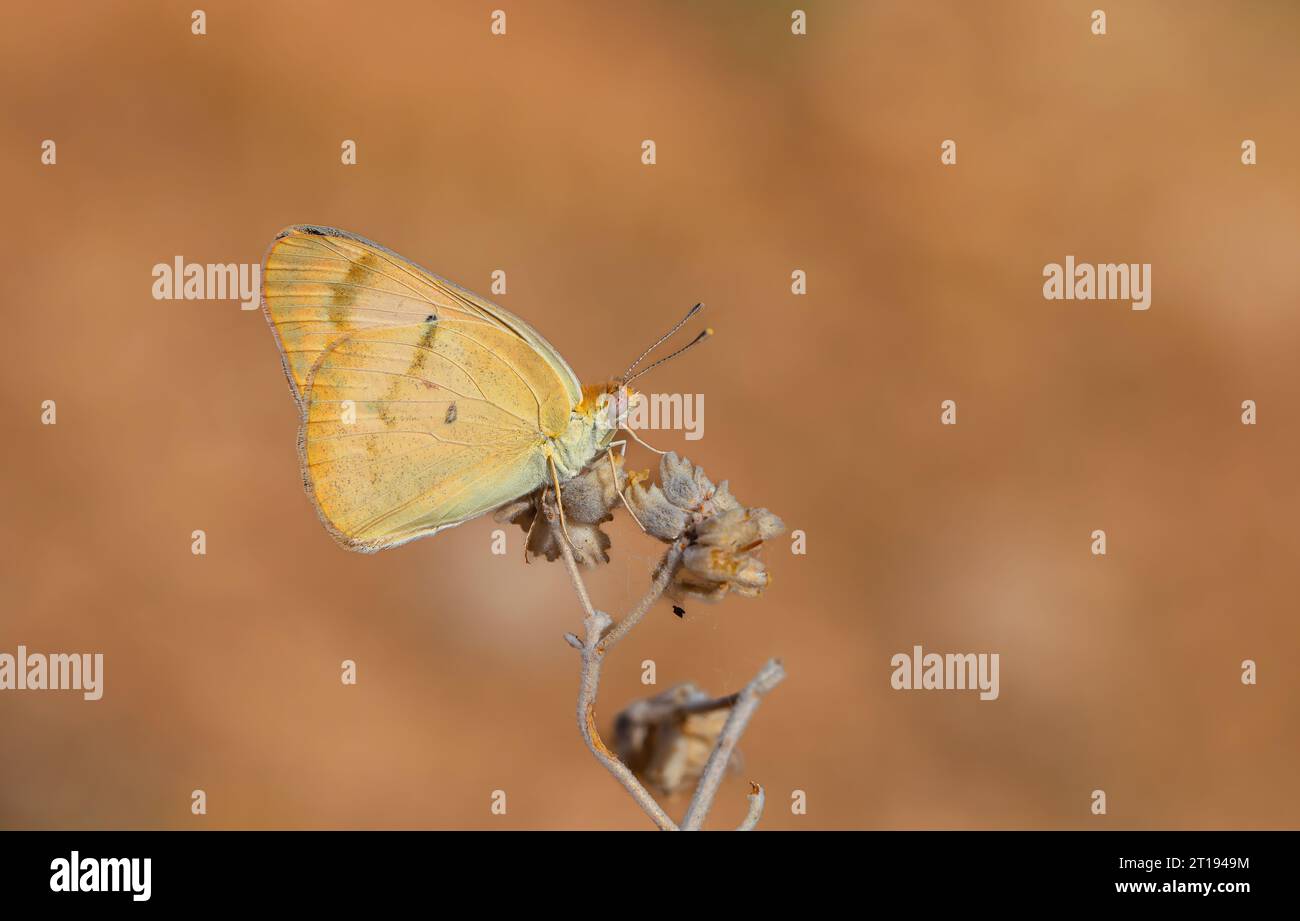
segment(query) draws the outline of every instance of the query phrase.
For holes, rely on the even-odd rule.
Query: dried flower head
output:
[[[561,484],[561,494],[565,520],[576,560],[581,564],[593,566],[609,562],[610,538],[598,526],[611,520],[614,507],[621,503],[617,491],[625,488],[627,477],[621,456],[613,455],[613,468],[606,454],[602,454],[582,472]],[[542,502],[554,502],[554,496],[544,488],[499,508],[494,515],[497,522],[518,524],[528,534],[526,550],[528,560],[542,556],[551,561],[557,560],[561,552],[559,542],[565,538],[558,521],[552,526],[542,508]]]
[[[643,485],[641,476],[632,476],[627,493],[628,504],[649,533],[669,543],[685,535],[689,540],[670,588],[670,595],[679,600],[687,597],[715,601],[732,591],[744,596],[756,596],[770,583],[770,577],[757,554],[763,542],[781,533],[785,527],[779,518],[763,508],[744,508],[731,493],[727,481],[715,486],[700,467],[670,452],[661,460],[659,484]]]
[[[644,475],[632,475],[627,493],[628,504],[648,533],[668,543],[673,542],[691,527],[722,511],[739,507],[738,501],[731,495],[726,480],[715,487],[701,468],[669,451],[661,460],[659,484],[643,485]]]
[[[733,508],[705,520],[696,527],[691,541],[683,553],[681,567],[676,574],[670,590],[674,598],[692,597],[707,600],[719,600],[730,591],[749,597],[758,596],[770,583],[770,576],[757,554],[763,542],[781,533],[785,527],[779,518],[765,509]]]
[[[730,708],[725,706],[700,706],[717,703],[693,684],[687,683],[672,688],[656,696],[634,702],[616,717],[614,744],[616,755],[644,782],[668,795],[694,784],[699,778],[730,714]]]

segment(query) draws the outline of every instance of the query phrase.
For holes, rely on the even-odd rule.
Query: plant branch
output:
[[[706,765],[681,826],[682,830],[699,830],[712,807],[717,791],[736,746],[763,697],[785,678],[785,672],[780,662],[774,659],[768,661],[758,673],[740,693]],[[751,812],[755,809],[751,798]]]
[[[561,548],[561,554],[572,584],[584,610],[585,620],[595,617],[597,613],[594,608],[568,542],[561,537],[558,541]],[[608,622],[608,615],[604,615]]]
[[[624,787],[633,799],[661,830],[677,830],[677,825],[622,761],[606,746],[597,728],[595,707],[604,655],[608,647],[601,638],[613,622],[608,615],[593,608],[571,549],[565,539],[559,542],[565,565],[586,613],[584,620],[585,639],[580,640],[572,634],[566,635],[566,641],[580,650],[582,663],[577,710],[577,723],[582,737],[590,752]]]
[[[739,693],[734,693],[724,697],[707,700],[696,703],[690,703],[684,704],[677,708],[677,711],[684,715],[710,712],[716,710],[732,708],[739,699]]]
[[[654,575],[649,590],[617,625],[605,612],[595,609],[567,539],[557,539],[564,564],[584,612],[584,638],[568,632],[564,640],[581,653],[581,673],[576,718],[580,733],[590,752],[622,785],[660,830],[679,830],[678,826],[628,767],[606,746],[597,728],[595,707],[604,658],[644,617],[665,592],[680,563],[688,540],[682,536],[667,549]],[[681,828],[699,830],[710,810],[723,776],[738,743],[763,696],[784,679],[785,672],[778,660],[770,660],[740,693],[683,706],[682,712],[701,713],[730,707],[731,711],[704,769]],[[753,830],[761,817],[766,799],[762,786],[752,782],[747,815],[737,830]],[[553,528],[559,518],[557,504],[542,499],[543,511]]]
[[[749,796],[749,808],[745,818],[736,830],[741,831],[749,831],[755,828],[762,815],[765,802],[765,793],[761,785],[751,781],[751,792]]]
[[[619,623],[609,630],[602,643],[602,653],[607,652],[630,632],[644,617],[658,599],[662,596],[674,574],[685,548],[685,538],[679,538],[666,552],[657,569],[649,591],[629,612]]]
[[[577,709],[577,720],[582,738],[593,755],[624,787],[636,802],[661,830],[678,830],[675,823],[629,769],[604,743],[597,728],[595,706],[603,657],[598,646],[602,631],[610,624],[610,618],[601,611],[585,620],[586,636],[582,651],[582,665],[580,687]]]

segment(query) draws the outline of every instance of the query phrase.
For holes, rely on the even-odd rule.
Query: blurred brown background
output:
[[[190,3],[12,5],[0,41],[4,120],[4,523],[0,530],[0,651],[104,652],[105,698],[92,704],[74,693],[0,693],[0,827],[648,828],[650,824],[583,748],[573,723],[578,657],[560,639],[581,617],[559,565],[523,565],[515,529],[505,558],[490,554],[490,519],[371,558],[344,552],[330,541],[298,484],[295,410],[266,321],[231,301],[154,301],[150,268],[157,262],[257,262],[281,226],[310,221],[354,230],[486,295],[493,268],[508,270],[506,306],[536,324],[587,381],[612,376],[695,300],[706,301],[718,338],[650,378],[652,391],[706,394],[705,439],[654,434],[807,534],[807,556],[769,547],[774,585],[764,598],[657,610],[608,663],[600,722],[641,694],[639,662],[657,660],[659,688],[691,678],[717,694],[736,689],[772,654],[784,658],[790,677],[759,710],[710,824],[732,826],[744,812],[748,776],[769,787],[768,828],[1294,827],[1300,822],[1297,580],[1300,431],[1297,316],[1299,11],[1288,3],[807,3],[809,35],[790,35],[790,3],[492,3],[206,3],[208,35],[190,35]],[[919,643],[936,652],[999,652],[1002,696],[890,690],[890,656]],[[1153,263],[1153,306],[1042,299],[1042,266],[1065,258]],[[617,611],[641,591],[652,543],[616,521],[612,564],[590,582],[598,603]],[[1259,686],[1240,684],[1241,659],[1259,661]],[[1108,531],[1109,556],[1089,555],[1092,529]],[[1092,789],[1107,790],[1109,816],[1088,814]],[[958,141],[958,166],[938,164],[942,139]],[[941,400],[958,401],[959,425],[939,425]],[[507,790],[509,815],[489,815],[491,790]],[[341,686],[339,662],[357,660],[360,684]],[[1240,165],[1242,139],[1259,142],[1259,165]],[[1108,36],[1089,33],[1093,7],[1107,9]],[[1259,425],[1240,425],[1241,400],[1258,401]],[[192,789],[208,791],[209,815],[190,815]],[[340,165],[342,139],[358,141],[358,166]],[[792,789],[807,790],[808,816],[790,815]],[[39,164],[44,138],[58,141],[58,166]],[[808,295],[790,295],[792,269],[808,271]],[[508,12],[505,38],[488,33],[494,7]],[[193,529],[208,531],[208,556],[190,555]],[[658,165],[640,165],[642,139],[658,142]],[[58,425],[38,424],[44,399],[57,400]]]

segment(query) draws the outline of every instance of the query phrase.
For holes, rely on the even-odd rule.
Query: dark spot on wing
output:
[[[365,252],[350,264],[344,279],[345,283],[352,285],[360,284],[371,271],[374,264],[374,259],[371,253]]]
[[[683,608],[677,605],[673,605],[672,608],[674,614],[680,618],[684,617],[686,612]]]
[[[368,252],[363,254],[350,264],[341,284],[333,285],[331,301],[328,311],[328,319],[341,327],[346,323],[348,314],[347,308],[353,306],[357,300],[357,286],[362,285],[372,272],[376,262],[374,256]]]
[[[416,348],[414,357],[408,371],[411,376],[418,376],[417,372],[423,369],[427,360],[427,356],[437,332],[437,326],[431,324],[421,334]]]

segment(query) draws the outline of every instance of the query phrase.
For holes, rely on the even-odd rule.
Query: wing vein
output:
[[[341,370],[357,374],[373,373],[401,377],[416,381],[422,384],[434,383],[425,378],[417,377],[404,372],[397,372],[374,368],[356,368],[322,364],[319,370]],[[529,421],[497,403],[483,396],[475,397],[467,394],[463,394],[445,385],[440,383],[435,385],[454,394],[461,399],[476,402],[482,402],[499,410],[516,419],[531,432],[533,430]],[[312,402],[319,402],[313,398]],[[405,343],[396,343],[403,346]]]
[[[315,436],[313,440],[317,442],[332,441],[352,437],[361,437],[404,434],[419,435],[425,435],[440,443],[472,448],[477,448],[505,444],[515,444],[520,443],[520,439],[508,439],[486,442],[464,442],[445,439],[430,431],[418,429],[388,429],[380,431],[352,432],[340,433],[328,436]]]
[[[542,407],[539,397],[532,385],[523,375],[514,364],[474,338],[448,327],[448,331],[465,339],[472,342],[492,357],[507,367],[527,388],[535,403],[537,414],[537,431],[543,432],[541,417]]]
[[[420,500],[439,485],[436,483],[406,500],[393,508],[371,518],[356,528],[356,533],[360,534],[368,530]],[[489,467],[477,476],[462,483],[460,489],[446,497],[444,504],[458,497],[471,487],[495,471]]]
[[[372,272],[377,275],[388,279],[406,288],[419,299],[436,307],[440,306],[436,302],[424,296],[416,289],[398,279],[377,270],[366,267],[366,271]],[[384,253],[376,249],[371,251],[391,265],[398,265]],[[344,254],[330,244],[324,243],[322,237],[322,245],[333,252],[347,258]],[[352,259],[353,264],[359,264],[358,260]],[[419,280],[423,280],[416,276],[412,275]]]

